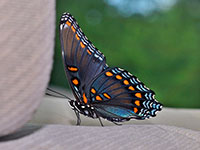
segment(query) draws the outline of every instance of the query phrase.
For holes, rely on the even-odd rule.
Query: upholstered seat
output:
[[[162,112],[158,113],[157,117],[150,120],[142,121],[130,121],[121,126],[117,126],[107,121],[103,120],[105,127],[101,127],[98,121],[85,117],[81,117],[82,121],[81,126],[75,126],[76,118],[73,111],[69,107],[66,99],[44,96],[50,77],[53,59],[54,40],[55,32],[55,0],[39,0],[29,1],[21,0],[11,1],[1,0],[0,3],[0,68],[0,149],[4,150],[39,150],[41,149],[64,150],[68,149],[73,150],[79,149],[83,150],[90,149],[127,149],[147,150],[152,149],[187,150],[185,149],[195,150],[200,149],[200,110],[186,109],[180,109],[164,108]],[[60,89],[56,89],[63,93],[67,90]],[[72,97],[71,93],[67,91],[67,95]]]

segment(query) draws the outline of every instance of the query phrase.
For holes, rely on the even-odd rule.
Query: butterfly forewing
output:
[[[104,55],[96,48],[95,48],[83,33],[73,16],[68,13],[64,13],[61,18],[60,25],[60,37],[62,52],[63,59],[65,67],[66,74],[69,81],[70,85],[74,92],[77,100],[80,101],[83,96],[83,93],[87,93],[84,91],[88,91],[89,84],[103,69],[107,67]]]

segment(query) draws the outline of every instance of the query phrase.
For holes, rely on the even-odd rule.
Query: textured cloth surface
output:
[[[55,4],[54,0],[36,0],[32,1],[20,0],[12,1],[0,0],[0,16],[1,20],[0,25],[0,47],[1,51],[0,56],[0,134],[0,149],[13,150],[39,150],[50,149],[54,150],[77,149],[85,150],[92,149],[127,150],[131,149],[144,150],[158,149],[175,150],[179,149],[184,150],[195,150],[200,148],[200,132],[176,127],[172,127],[164,125],[134,125],[112,126],[100,127],[98,122],[92,119],[83,117],[82,125],[97,125],[99,126],[73,126],[53,125],[33,126],[31,125],[25,126],[16,132],[8,135],[7,134],[17,130],[29,120],[41,101],[46,86],[49,79],[52,62],[55,21]],[[45,123],[74,124],[76,120],[73,111],[68,107],[66,99],[50,99],[51,103],[43,103],[30,122],[43,124]],[[174,118],[174,121],[181,117],[172,113],[170,118]],[[107,122],[103,122],[107,125],[112,125]],[[188,116],[182,115],[182,118],[186,118]],[[161,111],[158,116],[158,120],[161,115]],[[64,112],[56,110],[66,110]],[[127,123],[136,123],[131,121]],[[186,119],[182,123],[186,123]]]
[[[55,19],[55,4],[54,0],[36,0],[32,1],[22,0],[9,1],[5,0],[1,0],[0,3],[0,43],[0,136],[10,133],[22,126],[29,120],[41,101],[50,76],[50,72],[52,64],[53,49],[54,43]]]
[[[41,104],[34,115],[30,122],[30,123],[45,124],[56,124],[71,125],[75,125],[76,123],[76,117],[74,112],[68,104],[68,103],[67,99],[55,98],[56,97],[45,96]],[[186,128],[200,131],[200,109],[184,109],[166,108],[164,107],[162,111],[157,113],[157,116],[149,119],[143,120],[133,120],[126,122],[122,123],[125,124],[160,124],[174,126]],[[98,120],[99,119],[94,119],[81,115],[81,125],[94,126],[99,126],[100,124]],[[60,92],[74,99],[71,93],[72,92],[67,92],[67,90],[60,89],[55,87],[52,88],[55,89]],[[106,120],[102,119],[104,125],[109,126],[114,125],[114,124]]]
[[[86,150],[100,150],[104,149],[115,150],[175,150],[198,150],[200,147],[200,132],[181,128],[167,126],[161,125],[126,125],[122,126],[102,127],[71,126],[53,125],[48,125],[40,128],[32,126],[26,127],[14,135],[0,138],[0,149],[13,150],[13,148],[16,150],[38,150],[42,149],[55,150],[79,150],[77,149]]]

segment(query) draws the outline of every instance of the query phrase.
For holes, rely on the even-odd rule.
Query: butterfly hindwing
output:
[[[82,99],[84,91],[85,91],[88,86],[88,85],[103,69],[107,67],[104,55],[96,48],[94,47],[84,34],[76,21],[73,17],[73,16],[68,13],[64,13],[61,18],[60,25],[60,38],[62,51],[63,59],[65,67],[65,71],[71,87],[72,88],[77,100],[79,101]]]
[[[121,121],[128,120],[132,118],[139,119],[144,119],[150,117],[155,116],[157,111],[161,110],[161,104],[155,100],[153,91],[149,89],[141,82],[134,76],[128,72],[122,69],[116,67],[114,68],[109,68],[100,74],[94,81],[91,86],[90,91],[90,95],[91,103],[96,109],[99,114],[103,117],[109,120],[116,121]]]

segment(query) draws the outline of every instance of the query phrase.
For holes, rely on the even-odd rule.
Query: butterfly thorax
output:
[[[94,107],[88,104],[83,103],[72,100],[69,102],[69,103],[73,110],[77,111],[82,114],[89,117],[93,118],[97,118],[97,116],[95,112]]]

